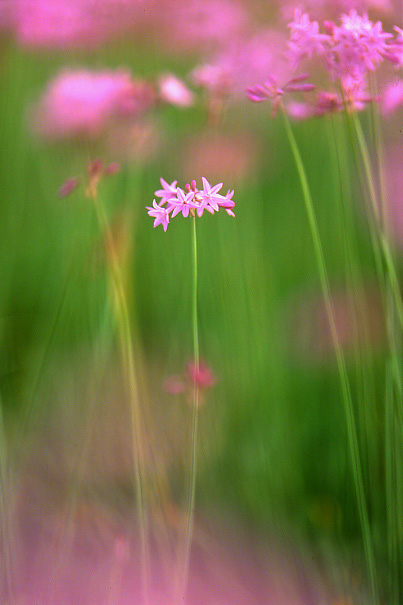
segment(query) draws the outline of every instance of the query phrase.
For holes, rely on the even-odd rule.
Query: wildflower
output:
[[[177,181],[173,181],[170,186],[163,178],[160,178],[161,186],[162,184],[163,189],[155,191],[155,195],[162,198],[160,202],[160,206],[164,204],[170,199],[176,195],[177,189]]]
[[[119,163],[117,162],[113,162],[104,168],[104,175],[107,176],[113,175],[120,171],[121,168]]]
[[[160,76],[158,81],[159,95],[161,100],[167,103],[173,104],[179,107],[188,107],[194,104],[194,95],[185,85],[180,79],[171,74],[165,74]]]
[[[382,93],[380,105],[382,114],[387,115],[391,113],[400,106],[403,105],[403,80],[398,80],[397,82],[393,82],[384,88],[383,93]]]
[[[284,53],[286,46],[286,37],[278,32],[270,30],[265,30],[251,37],[233,40],[228,46],[214,57],[211,63],[197,68],[192,73],[192,78],[194,83],[206,89],[210,95],[225,98],[230,96],[235,98],[243,96],[246,88],[264,80],[270,73],[279,81],[287,81],[292,75],[290,64]]]
[[[290,40],[288,43],[288,49],[287,54],[291,61],[293,68],[296,69],[304,58],[310,59],[315,55],[320,55],[324,52],[325,44],[330,40],[328,35],[319,33],[319,25],[317,21],[310,21],[309,17],[307,13],[302,13],[301,9],[296,9],[294,15],[294,21],[287,24],[291,31]]]
[[[176,197],[169,200],[168,212],[172,211],[172,218],[182,211],[182,215],[186,218],[189,214],[190,208],[196,208],[198,207],[197,203],[194,198],[194,192],[190,191],[186,195],[183,190],[178,187],[176,193]]]
[[[58,192],[59,197],[66,197],[80,185],[82,181],[84,181],[85,187],[85,194],[87,198],[94,198],[97,194],[97,190],[100,180],[104,177],[108,177],[115,174],[120,171],[120,166],[117,162],[113,162],[106,166],[104,166],[104,162],[99,159],[95,159],[87,164],[85,177],[81,179],[74,177],[67,179],[60,188]]]
[[[341,16],[341,26],[337,27],[331,22],[326,25],[332,33],[330,46],[326,55],[326,62],[333,80],[348,76],[360,79],[369,71],[374,71],[384,58],[392,59],[386,41],[394,36],[383,31],[381,22],[374,23],[369,20],[367,14],[360,17],[354,9],[348,13]]]
[[[169,210],[157,204],[155,198],[153,201],[153,207],[147,207],[148,214],[156,219],[154,221],[153,228],[162,223],[164,231],[166,232],[169,221]]]
[[[208,366],[203,360],[199,360],[197,365],[194,360],[190,360],[187,365],[187,371],[190,382],[194,384],[195,383],[199,388],[204,389],[212,387],[215,384],[216,380],[212,371]]]
[[[180,3],[172,16],[172,8],[169,12],[170,19],[166,35],[173,34],[175,38],[175,46],[185,46],[206,45],[210,46],[215,43],[221,44],[235,38],[246,24],[247,19],[245,11],[241,4],[233,1],[223,0],[189,0]]]
[[[199,209],[201,212],[208,206],[217,212],[219,209],[218,202],[223,199],[223,196],[218,194],[218,192],[222,187],[224,183],[220,183],[212,187],[211,186],[205,177],[202,177],[203,189],[199,193],[200,204]]]
[[[79,181],[76,177],[72,177],[72,178],[67,179],[64,183],[60,188],[58,192],[59,197],[65,197],[67,196],[79,186]]]
[[[48,48],[74,48],[79,47],[92,48],[97,46],[118,33],[141,22],[143,11],[138,10],[138,1],[145,3],[149,0],[8,0],[3,0],[0,4],[0,14],[3,10],[3,4],[7,6],[12,18],[12,25],[18,42],[24,46]]]
[[[269,99],[272,101],[273,107],[272,115],[274,116],[281,101],[284,94],[294,92],[308,92],[314,90],[315,85],[304,82],[308,77],[308,74],[302,74],[292,78],[279,89],[276,79],[273,76],[269,75],[267,81],[262,85],[258,85],[247,89],[247,95],[249,99],[255,102],[260,102]]]
[[[148,102],[144,98],[144,90],[132,80],[128,72],[120,70],[115,72],[106,70],[97,72],[85,70],[72,71],[64,70],[49,84],[44,94],[34,109],[33,122],[34,130],[43,137],[54,139],[75,136],[86,136],[92,138],[99,135],[109,119],[114,116],[125,118],[138,112]]]
[[[201,391],[212,387],[216,382],[216,378],[210,367],[206,363],[204,360],[199,360],[198,366],[193,359],[188,361],[185,372],[181,375],[173,375],[166,378],[163,383],[163,387],[166,392],[172,395],[178,395],[186,392],[191,393],[193,385],[196,384]]]
[[[233,189],[224,195],[218,193],[223,185],[222,183],[212,186],[205,177],[202,177],[203,187],[200,191],[196,185],[195,180],[185,186],[186,192],[177,185],[177,181],[173,181],[170,186],[164,179],[160,179],[163,189],[157,190],[154,195],[161,198],[159,205],[153,200],[153,207],[147,207],[148,215],[155,217],[154,227],[162,222],[165,232],[169,221],[169,214],[173,217],[180,213],[186,218],[190,215],[201,217],[205,209],[213,215],[222,206],[230,216],[234,216],[232,208],[236,205],[232,198],[234,193]],[[163,204],[167,204],[166,208]]]

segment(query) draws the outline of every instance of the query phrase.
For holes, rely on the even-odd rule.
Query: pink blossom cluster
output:
[[[248,17],[243,4],[237,0],[194,0],[180,1],[169,0],[166,4],[165,22],[167,26],[163,36],[172,36],[172,41],[177,48],[182,49],[186,47],[211,47],[211,45],[221,47],[226,45],[228,41],[238,38],[240,33],[247,27]]]
[[[330,84],[330,90],[318,93],[316,105],[312,107],[306,103],[290,103],[286,108],[293,117],[305,118],[311,115],[319,115],[329,111],[337,111],[345,106],[360,110],[364,108],[368,102],[375,100],[367,91],[367,76],[378,69],[385,60],[392,70],[403,66],[403,31],[396,27],[394,34],[385,32],[380,21],[373,23],[365,12],[360,16],[354,8],[340,17],[340,26],[332,21],[324,21],[322,33],[318,22],[310,19],[308,14],[296,8],[293,21],[288,24],[290,36],[285,53],[293,74],[284,84],[278,84],[278,78],[269,72],[264,83],[247,88],[247,95],[253,101],[261,101],[269,99],[273,102],[274,113],[285,93],[311,91],[315,86],[305,83],[308,74],[295,75],[299,69],[313,68],[318,61],[322,63],[331,83],[338,82],[339,89],[334,90],[334,85]],[[394,108],[403,101],[401,87],[394,90],[384,89],[385,103],[388,108]]]
[[[306,13],[296,9],[294,19],[289,25],[291,34],[289,44],[288,55],[295,66],[299,66],[304,59],[310,59],[316,55],[322,58],[333,81],[342,80],[347,77],[360,81],[368,72],[373,71],[386,59],[393,63],[398,64],[401,59],[402,47],[399,35],[392,41],[395,35],[383,31],[383,27],[380,21],[373,23],[365,12],[361,17],[355,9],[341,16],[341,25],[337,26],[333,21],[324,21],[324,27],[327,33],[320,33],[318,22],[310,20]]]
[[[69,137],[79,137],[96,138],[102,133],[109,120],[125,120],[143,113],[157,103],[169,103],[181,107],[187,107],[193,104],[194,98],[184,83],[172,74],[162,74],[155,84],[147,81],[134,79],[128,71],[123,69],[115,70],[91,71],[86,69],[72,70],[66,69],[57,75],[48,85],[42,96],[33,108],[31,114],[33,130],[39,135],[48,139],[57,139]]]
[[[201,217],[205,210],[213,214],[222,206],[230,216],[234,216],[232,209],[236,203],[232,200],[234,191],[228,191],[225,196],[219,193],[224,183],[211,186],[205,177],[202,177],[203,189],[197,189],[195,179],[183,189],[177,186],[177,180],[169,184],[162,178],[160,180],[162,189],[155,191],[155,196],[162,198],[158,204],[154,198],[152,207],[147,207],[148,214],[154,218],[154,228],[161,223],[165,232],[171,219],[180,213],[186,218],[190,215]]]
[[[35,107],[33,113],[34,130],[39,134],[48,138],[60,138],[68,136],[86,136],[93,137],[99,135],[107,120],[113,116],[124,117],[135,113],[149,105],[152,101],[152,91],[142,83],[135,83],[127,71],[120,70],[115,72],[106,70],[94,72],[82,69],[77,71],[69,70],[64,70],[55,79],[51,81],[42,97]]]
[[[216,53],[212,60],[195,68],[190,76],[195,84],[207,90],[211,96],[226,97],[230,95],[243,97],[245,89],[264,79],[269,72],[276,80],[287,81],[292,75],[290,63],[284,53],[287,39],[283,34],[271,29],[266,29],[252,35],[232,39],[230,44]]]
[[[4,27],[13,31],[18,42],[25,46],[40,48],[94,47],[105,41],[118,32],[133,25],[144,15],[152,0],[4,0],[0,4],[0,27]]]
[[[216,377],[211,369],[204,360],[199,360],[198,365],[193,359],[189,359],[185,372],[181,375],[175,375],[165,378],[163,386],[165,391],[170,394],[175,395],[191,391],[194,384],[196,384],[201,391],[210,388],[216,384]]]
[[[308,74],[301,74],[291,79],[280,88],[274,76],[269,75],[266,82],[262,85],[257,85],[254,87],[247,88],[247,94],[250,100],[257,102],[264,101],[271,98],[273,105],[273,115],[274,115],[282,98],[285,93],[296,92],[308,92],[315,89],[314,85],[304,81],[308,78]]]

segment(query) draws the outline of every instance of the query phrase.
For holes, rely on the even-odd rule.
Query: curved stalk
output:
[[[331,332],[340,379],[346,419],[349,446],[353,470],[353,474],[366,559],[369,573],[372,597],[374,603],[378,602],[375,564],[363,481],[356,426],[351,392],[342,349],[338,338],[333,307],[331,300],[330,291],[324,257],[317,224],[312,198],[302,158],[295,138],[285,111],[282,111],[283,120],[296,165],[300,181],[317,263],[326,312]]]
[[[143,488],[142,468],[144,457],[142,442],[142,434],[140,424],[140,411],[138,386],[134,366],[134,358],[129,313],[118,257],[110,226],[104,209],[98,198],[95,190],[91,196],[95,207],[100,227],[106,235],[111,258],[111,274],[120,331],[121,345],[125,368],[127,375],[130,398],[130,404],[134,458],[134,466],[137,506],[140,530],[143,602],[148,604],[149,570],[148,524],[145,504],[145,496]]]

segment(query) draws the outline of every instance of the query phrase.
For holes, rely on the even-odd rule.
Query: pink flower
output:
[[[216,380],[212,371],[203,360],[200,360],[198,366],[196,364],[193,360],[190,360],[187,365],[187,370],[189,378],[192,383],[196,383],[199,388],[204,389],[209,388],[215,384]]]
[[[217,193],[222,187],[224,183],[220,183],[212,187],[211,186],[205,177],[202,177],[203,189],[199,193],[199,197],[200,203],[199,208],[200,216],[204,209],[208,206],[217,212],[219,209],[218,203],[223,197]]]
[[[59,197],[65,197],[67,196],[78,187],[80,183],[78,179],[76,177],[72,177],[72,178],[67,179],[60,188],[58,192]]]
[[[242,4],[231,0],[188,0],[179,3],[177,9],[169,9],[169,24],[168,33],[174,33],[176,40],[176,46],[187,46],[221,44],[235,38],[246,25],[246,14]]]
[[[155,195],[162,198],[159,205],[153,200],[153,207],[147,207],[149,215],[155,217],[154,227],[162,222],[165,232],[168,224],[170,212],[173,218],[181,212],[186,219],[190,212],[194,217],[196,210],[198,218],[202,216],[204,210],[208,210],[212,214],[222,206],[230,216],[234,216],[232,209],[236,204],[232,199],[234,191],[228,191],[225,196],[218,193],[222,186],[222,182],[212,187],[205,177],[202,177],[203,185],[203,189],[199,190],[196,186],[196,181],[194,180],[185,187],[186,191],[176,186],[177,181],[173,181],[171,185],[161,178],[162,190],[156,190]],[[168,204],[166,208],[162,205],[166,203]]]
[[[67,48],[74,47],[94,47],[108,39],[119,31],[126,29],[135,23],[144,12],[139,10],[140,6],[148,4],[148,0],[8,0],[12,8],[13,23],[18,42],[25,46],[50,48],[49,47]]]
[[[194,95],[185,85],[180,79],[171,74],[165,74],[160,76],[158,81],[159,93],[161,100],[167,103],[173,104],[179,107],[188,107],[194,104]]]
[[[400,106],[403,106],[403,80],[398,80],[397,82],[393,82],[389,84],[385,88],[382,93],[380,101],[380,105],[382,114],[386,116],[391,113]]]
[[[186,386],[181,376],[173,375],[175,376],[170,376],[165,379],[163,383],[163,389],[168,393],[172,395],[176,395],[184,393],[186,390]]]
[[[318,21],[311,21],[307,13],[303,13],[297,8],[294,20],[289,25],[291,31],[287,54],[291,60],[294,68],[298,67],[303,59],[311,59],[315,56],[321,57],[333,81],[349,78],[357,80],[362,80],[368,72],[375,71],[385,58],[392,63],[399,63],[402,53],[402,46],[399,41],[399,31],[395,41],[391,41],[393,34],[384,32],[381,21],[374,23],[368,19],[367,13],[360,15],[353,8],[346,14],[342,14],[340,27],[330,20],[323,23],[328,34],[319,33]]]
[[[228,190],[227,194],[226,195],[222,201],[218,201],[218,205],[226,210],[227,214],[234,217],[235,215],[231,208],[233,208],[235,204],[232,199],[234,192],[234,190]]]
[[[147,207],[148,214],[156,219],[154,221],[153,228],[162,223],[164,231],[166,232],[169,221],[169,210],[161,206],[156,203],[155,198],[153,201],[153,207]]]
[[[163,189],[155,191],[155,195],[162,198],[159,205],[162,205],[175,196],[177,191],[177,180],[173,181],[170,185],[162,178],[160,178],[161,186],[162,184]]]
[[[265,30],[249,38],[235,39],[208,64],[194,70],[192,76],[194,81],[208,90],[210,94],[218,96],[227,96],[231,94],[235,97],[243,97],[246,88],[252,86],[257,82],[264,82],[268,73],[278,81],[287,82],[292,75],[290,62],[285,55],[286,45],[286,37],[278,32],[270,30]]]
[[[133,104],[136,94],[136,89],[128,73],[124,71],[111,71],[91,72],[86,70],[72,71],[67,70],[60,73],[48,86],[43,96],[35,107],[33,120],[34,128],[41,136],[49,138],[60,138],[74,136],[83,136],[94,137],[99,135],[109,119],[113,116],[125,117],[135,110]]]
[[[163,387],[166,392],[172,395],[178,395],[184,393],[191,393],[195,384],[199,387],[200,391],[210,388],[216,384],[216,378],[210,367],[202,360],[199,360],[198,367],[193,360],[189,360],[185,371],[182,376],[180,375],[173,375],[166,378],[163,383]]]
[[[280,88],[278,87],[276,79],[273,76],[269,75],[266,82],[262,85],[258,85],[247,89],[247,95],[249,99],[255,102],[260,102],[271,98],[273,105],[273,110],[272,115],[274,116],[284,94],[292,92],[308,92],[314,90],[315,85],[304,82],[308,77],[308,74],[302,74],[291,79]]]
[[[316,107],[316,114],[321,115],[326,113],[330,113],[343,110],[344,105],[343,100],[339,94],[326,92],[319,92],[317,96]]]
[[[360,79],[369,71],[374,71],[385,58],[394,61],[386,41],[394,36],[383,31],[381,22],[374,23],[368,19],[367,13],[360,17],[354,9],[348,13],[341,16],[341,28],[330,22],[326,24],[331,34],[331,41],[325,57],[325,61],[333,80],[349,77]]]
[[[310,59],[315,55],[320,55],[324,52],[325,46],[329,39],[329,35],[319,34],[319,25],[317,21],[310,21],[308,13],[302,13],[301,9],[296,9],[294,15],[294,21],[288,24],[291,31],[290,40],[288,44],[288,50],[287,54],[291,61],[294,69],[296,69],[304,58]]]
[[[186,195],[183,190],[178,187],[176,193],[176,198],[172,198],[168,201],[169,205],[168,208],[168,212],[172,211],[172,218],[176,216],[180,212],[182,212],[183,217],[187,217],[189,214],[190,208],[197,208],[198,205],[194,198],[194,192],[190,191]]]

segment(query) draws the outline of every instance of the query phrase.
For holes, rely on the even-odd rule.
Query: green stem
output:
[[[377,602],[376,573],[366,501],[365,496],[354,412],[352,398],[343,353],[338,338],[333,307],[331,299],[326,268],[312,199],[304,166],[290,123],[284,110],[282,114],[286,132],[293,154],[299,176],[306,210],[314,247],[326,312],[331,332],[340,379],[346,419],[348,439],[352,464],[354,481],[361,525],[365,555],[369,572],[373,603]]]
[[[199,386],[196,378],[198,373],[199,365],[199,348],[198,325],[197,296],[198,275],[197,274],[197,245],[196,222],[196,216],[193,216],[192,243],[193,276],[192,299],[192,316],[193,338],[193,352],[195,371],[195,375],[193,395],[192,423],[191,438],[191,453],[190,484],[187,517],[187,521],[183,560],[183,566],[181,586],[181,594],[184,601],[185,599],[189,568],[190,554],[193,531],[195,502],[197,459],[198,412],[199,404]]]
[[[141,556],[143,595],[144,603],[148,603],[149,569],[149,550],[147,532],[147,519],[143,486],[142,469],[144,457],[142,442],[142,433],[140,425],[140,412],[138,387],[134,367],[134,357],[129,312],[117,253],[110,226],[104,209],[97,196],[93,195],[92,197],[101,229],[106,235],[111,258],[111,273],[119,324],[122,350],[127,376],[130,395],[130,403],[132,431],[134,454],[134,467],[136,490],[136,498],[140,529]]]
[[[351,113],[351,119],[360,151],[367,183],[369,196],[375,219],[379,229],[379,233],[380,247],[383,255],[396,308],[400,325],[403,329],[403,304],[400,292],[398,279],[389,242],[385,228],[381,219],[380,212],[377,201],[376,190],[374,180],[372,174],[371,165],[368,148],[365,139],[360,122],[355,112]]]

